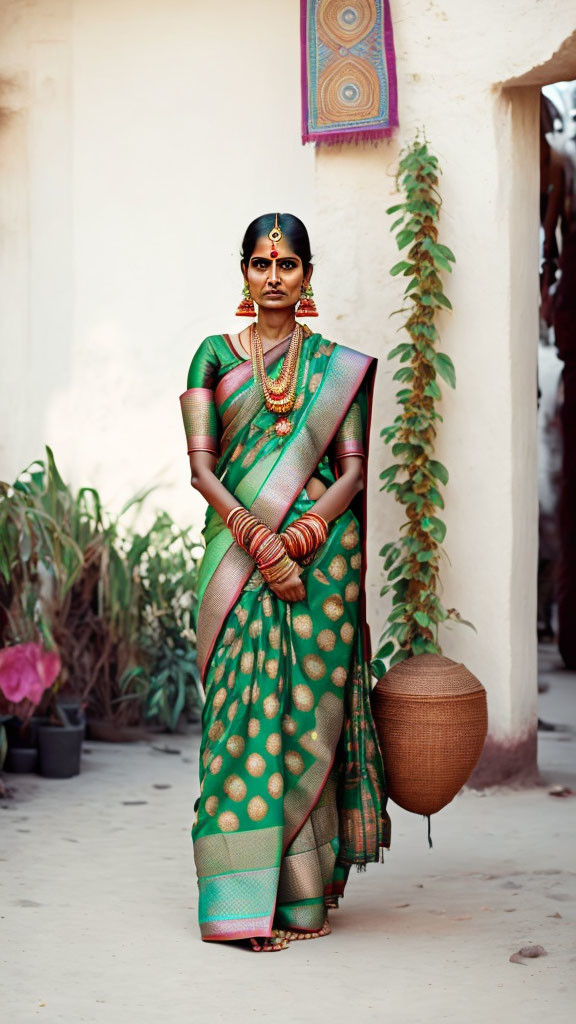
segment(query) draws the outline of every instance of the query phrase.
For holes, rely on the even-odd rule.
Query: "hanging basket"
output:
[[[486,691],[478,679],[461,664],[439,655],[424,654],[411,657],[391,668],[378,682],[372,692],[372,710],[383,754],[389,796],[399,806],[409,811],[427,816],[435,813],[450,802],[466,782],[479,759],[487,732],[487,710]]]

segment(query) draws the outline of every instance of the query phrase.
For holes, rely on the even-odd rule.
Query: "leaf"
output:
[[[426,466],[429,472],[444,485],[448,484],[449,475],[447,470],[441,462],[429,459],[427,462]]]
[[[384,481],[390,481],[394,479],[398,471],[398,470],[402,468],[399,464],[395,464],[390,466],[386,469],[380,473],[380,479]]]
[[[413,617],[417,623],[423,627],[428,627],[430,624],[430,617],[424,612],[419,610],[414,612]]]
[[[391,276],[396,276],[404,271],[412,268],[412,264],[405,261],[401,261],[396,264],[391,268],[390,273]]]
[[[388,353],[387,358],[389,360],[394,359],[397,355],[401,355],[407,352],[411,354],[413,350],[413,346],[409,342],[404,342],[399,344]]]
[[[405,649],[399,649],[390,660],[390,667],[404,660],[410,656],[410,652]]]
[[[456,258],[452,252],[448,247],[444,245],[439,243],[435,243],[436,249],[448,260],[452,262],[456,262]]]
[[[386,214],[390,215],[402,209],[404,209],[405,204],[404,203],[400,203],[390,207],[386,210]]]
[[[376,657],[382,659],[389,657],[393,653],[394,649],[394,644],[392,641],[388,641],[376,652]]]
[[[441,393],[436,381],[430,380],[426,387],[424,391],[425,396],[430,397],[436,400],[441,399]]]
[[[456,378],[454,365],[450,357],[443,353],[436,353],[433,362],[433,366],[442,378],[454,389],[456,385]]]
[[[380,679],[386,672],[386,667],[384,662],[377,657],[371,661],[370,665],[370,669],[372,674],[376,679]]]
[[[418,553],[416,557],[418,562],[423,563],[429,562],[436,556],[437,552],[434,550],[426,550]]]
[[[403,383],[405,383],[413,379],[414,373],[413,369],[410,367],[401,367],[393,376],[392,380],[397,380]]]
[[[434,293],[434,297],[440,305],[450,310],[453,308],[448,298],[444,294],[443,292],[438,291]]]
[[[413,241],[415,236],[415,232],[407,229],[404,229],[398,233],[396,240],[398,248],[401,249]]]

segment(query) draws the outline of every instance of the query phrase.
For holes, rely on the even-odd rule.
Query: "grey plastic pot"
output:
[[[39,770],[41,775],[51,778],[70,778],[80,773],[81,754],[84,731],[84,724],[66,726],[44,725],[39,726],[38,734],[39,748]]]

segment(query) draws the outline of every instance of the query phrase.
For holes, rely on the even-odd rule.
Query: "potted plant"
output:
[[[448,621],[465,622],[455,608],[445,608],[440,595],[440,567],[446,528],[439,514],[444,507],[442,488],[448,481],[448,469],[434,457],[434,443],[441,416],[436,407],[441,395],[439,380],[455,388],[455,370],[450,356],[438,350],[437,314],[452,307],[443,290],[442,272],[451,272],[455,257],[437,238],[441,201],[438,189],[438,162],[425,141],[417,140],[400,159],[398,179],[405,198],[386,212],[398,215],[393,225],[399,250],[407,249],[407,255],[391,269],[391,274],[406,277],[403,329],[407,335],[387,356],[401,362],[393,377],[400,385],[396,398],[400,409],[393,423],[380,432],[396,460],[381,473],[382,489],[393,495],[407,514],[398,539],[387,542],[381,550],[387,579],[380,595],[392,593],[392,608],[371,668],[379,680],[373,692],[374,715],[379,729],[392,799],[406,808],[429,815],[449,801],[467,780],[480,754],[487,729],[485,689],[465,667],[443,657],[438,635],[439,624]]]
[[[41,703],[46,690],[50,689],[58,675],[61,664],[57,652],[45,650],[41,643],[29,642],[6,647],[0,650],[0,708],[7,716],[4,726],[8,741],[5,745],[5,769],[15,772],[30,772],[36,770],[38,762],[38,742],[39,722],[31,724],[33,710]]]

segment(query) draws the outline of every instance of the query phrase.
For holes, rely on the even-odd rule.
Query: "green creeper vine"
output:
[[[401,537],[381,548],[387,580],[380,595],[393,591],[392,609],[372,665],[374,675],[381,676],[386,670],[385,658],[389,667],[410,656],[427,652],[441,653],[438,637],[438,624],[449,619],[464,622],[455,609],[446,610],[439,596],[439,564],[446,528],[437,512],[445,507],[440,487],[448,483],[448,470],[433,457],[436,423],[443,419],[434,406],[441,397],[438,378],[455,388],[455,368],[448,355],[438,351],[439,336],[435,321],[439,310],[453,308],[443,290],[441,271],[451,272],[455,257],[449,248],[439,242],[437,225],[441,204],[438,188],[438,159],[429,151],[427,143],[417,139],[400,160],[397,183],[406,200],[386,210],[388,214],[399,214],[392,226],[399,250],[409,247],[406,257],[391,269],[392,276],[401,275],[409,279],[405,290],[406,305],[397,312],[409,314],[401,329],[409,335],[388,354],[388,359],[398,358],[401,365],[392,378],[402,385],[395,397],[402,409],[392,424],[381,431],[385,442],[392,445],[392,454],[396,461],[381,473],[382,489],[391,493],[405,507],[407,520],[401,527]]]

